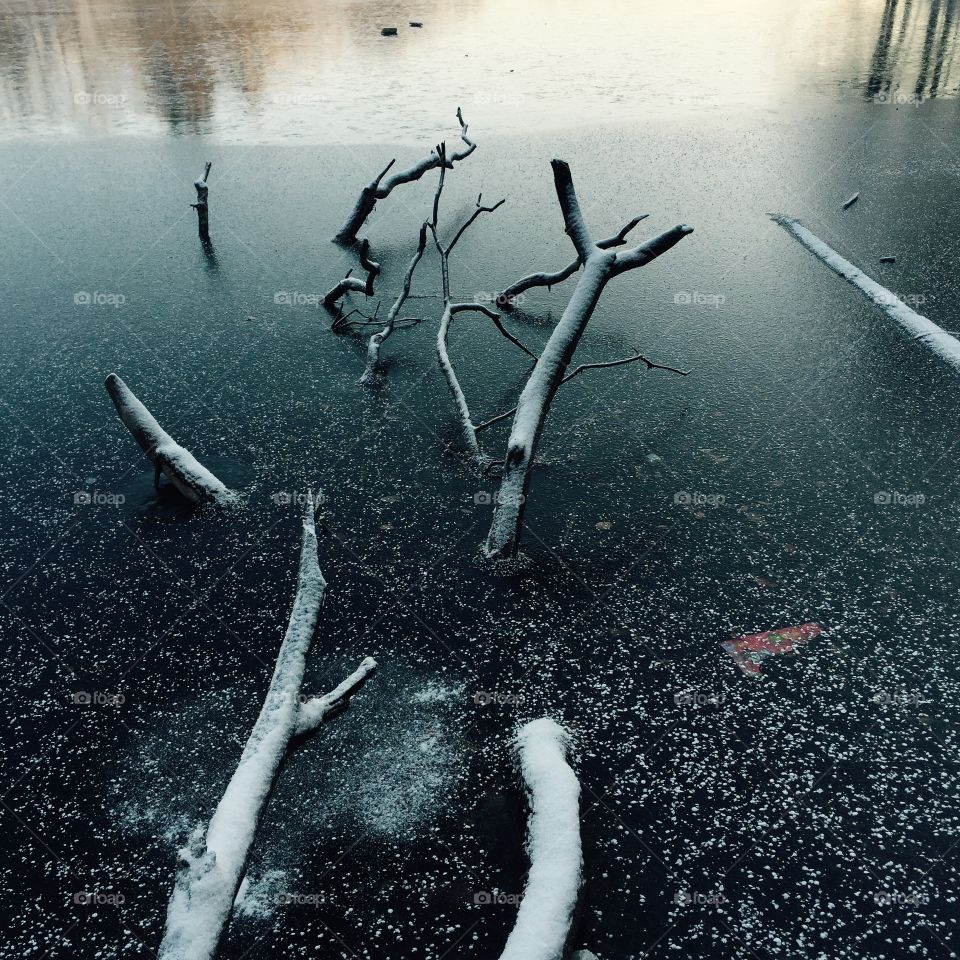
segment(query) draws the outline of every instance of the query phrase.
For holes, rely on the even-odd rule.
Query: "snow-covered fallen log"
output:
[[[354,674],[326,696],[302,701],[301,690],[306,660],[325,599],[326,583],[319,568],[312,498],[308,498],[304,519],[296,596],[264,704],[245,746],[238,765],[204,833],[202,827],[193,832],[189,846],[180,851],[182,862],[168,907],[165,928],[158,955],[159,960],[212,960],[226,929],[260,819],[278,771],[294,737],[315,731],[329,715],[339,711],[377,665],[370,657],[364,660]]]
[[[237,494],[230,490],[188,451],[173,440],[117,374],[110,374],[105,381],[105,387],[113,402],[121,419],[155,468],[155,482],[159,484],[160,473],[166,475],[174,487],[189,500],[198,504],[212,504],[223,507],[233,504],[238,500]]]
[[[524,893],[513,928],[500,960],[562,960],[581,884],[582,855],[579,818],[579,781],[565,759],[570,739],[567,732],[552,719],[545,717],[528,723],[519,730],[516,742],[530,805],[527,846],[530,862]]]
[[[770,214],[771,218],[779,224],[811,253],[834,272],[857,288],[866,298],[876,305],[892,320],[902,327],[912,340],[921,342],[956,372],[960,374],[960,341],[923,315],[917,313],[900,300],[895,294],[875,281],[814,234],[797,219],[779,214]]]
[[[545,286],[549,288],[564,281],[577,272],[582,264],[582,259],[578,256],[561,270],[551,273],[540,272],[528,275],[506,288],[496,298],[498,305],[509,309],[521,294],[531,288]],[[616,234],[597,242],[597,248],[608,249],[623,245],[626,241],[626,236],[638,223],[647,218],[647,213],[634,218]]]
[[[368,217],[373,211],[378,201],[385,199],[398,186],[418,180],[427,172],[440,166],[452,167],[454,163],[466,159],[476,148],[476,143],[469,138],[467,125],[463,118],[461,111],[458,107],[457,118],[461,126],[461,137],[466,147],[442,157],[439,148],[434,148],[427,156],[405,169],[386,177],[396,161],[392,160],[376,178],[363,188],[353,210],[334,237],[335,242],[347,244],[355,242],[359,231]]]
[[[679,225],[631,249],[618,253],[601,248],[593,242],[581,213],[568,164],[554,159],[552,163],[556,191],[567,231],[584,266],[570,300],[549,338],[520,395],[506,452],[503,477],[484,551],[487,556],[500,559],[514,556],[517,551],[533,463],[551,404],[565,376],[581,337],[608,281],[619,274],[643,266],[669,250],[692,231],[691,226]]]

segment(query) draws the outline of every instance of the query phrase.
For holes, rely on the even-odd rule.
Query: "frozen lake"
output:
[[[0,887],[8,900],[0,956],[154,957],[179,844],[216,804],[261,704],[292,600],[301,525],[290,499],[309,484],[323,489],[328,530],[319,554],[331,591],[308,665],[308,691],[330,688],[366,654],[382,665],[348,712],[288,759],[265,815],[224,957],[497,958],[511,927],[525,876],[525,802],[507,744],[518,722],[548,713],[573,729],[581,784],[585,887],[573,943],[609,960],[663,957],[950,958],[957,945],[958,721],[958,381],[765,216],[790,213],[945,330],[960,331],[956,14],[954,0],[735,4],[443,3],[7,3],[0,7],[0,401],[2,766]],[[451,263],[455,297],[470,300],[571,260],[547,162],[568,160],[595,238],[646,212],[638,239],[686,221],[696,232],[655,263],[610,282],[576,357],[586,363],[640,351],[693,372],[684,379],[632,366],[586,374],[561,392],[550,415],[527,514],[526,561],[504,575],[479,557],[496,481],[476,477],[453,449],[458,422],[434,357],[440,266],[428,248],[407,309],[425,321],[388,341],[385,385],[361,389],[365,341],[329,333],[330,316],[314,303],[356,260],[330,240],[363,185],[393,157],[413,162],[440,138],[456,140],[459,104],[479,149],[449,175],[440,216],[448,234],[482,196],[508,202],[466,234]],[[175,437],[247,499],[229,518],[197,517],[152,490],[152,470],[120,423],[102,384],[117,371]],[[485,321],[462,318],[450,349],[478,420],[511,407],[530,367]],[[397,291],[436,183],[433,173],[382,202],[364,231],[381,263],[382,314]],[[740,673],[720,643],[744,633],[811,622],[826,629],[796,656],[766,661],[759,681]],[[541,347],[572,292],[575,281],[533,292],[505,321],[529,345]],[[197,243],[192,182],[210,160],[211,252]],[[503,455],[505,426],[481,435],[490,454]]]

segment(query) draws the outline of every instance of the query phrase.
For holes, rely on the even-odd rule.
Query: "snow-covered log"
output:
[[[199,235],[201,240],[209,241],[208,194],[207,180],[213,162],[206,162],[203,175],[194,182],[197,195],[197,202],[191,205],[197,211]]]
[[[188,451],[173,440],[117,374],[110,374],[105,381],[105,387],[112,400],[121,419],[155,468],[155,483],[159,485],[160,473],[166,475],[174,487],[189,500],[198,504],[212,504],[223,507],[230,506],[238,500],[237,494],[230,490]]]
[[[409,296],[414,272],[425,250],[428,224],[424,222],[421,226],[417,248],[408,266],[401,291],[389,310],[384,327],[379,331],[371,335],[368,344],[366,369],[358,382],[362,385],[368,385],[374,382],[379,366],[381,348],[397,327],[399,313]]]
[[[335,305],[342,296],[349,291],[361,292],[367,297],[374,295],[374,282],[381,270],[380,264],[370,259],[369,254],[369,239],[364,239],[361,244],[359,252],[360,263],[367,274],[366,281],[352,276],[352,268],[323,298],[323,304],[329,308]]]
[[[313,502],[308,502],[304,517],[297,590],[290,618],[263,706],[245,746],[238,765],[205,831],[200,827],[192,834],[189,847],[180,851],[183,863],[177,875],[158,955],[159,960],[212,960],[226,929],[260,819],[278,771],[294,737],[315,730],[329,714],[337,711],[377,665],[368,657],[351,677],[324,697],[301,702],[300,694],[307,656],[324,602],[327,585],[319,568]]]
[[[583,262],[578,256],[563,269],[552,273],[536,273],[528,275],[506,288],[497,296],[497,304],[507,309],[511,307],[519,296],[529,289],[544,286],[549,288],[564,281],[577,272]],[[626,241],[626,235],[639,223],[649,215],[645,214],[634,218],[616,234],[597,242],[596,246],[603,250],[623,245]]]
[[[666,252],[693,230],[690,226],[679,225],[631,249],[618,253],[603,249],[593,243],[581,212],[568,165],[561,160],[552,160],[554,181],[567,232],[573,243],[579,260],[583,262],[583,271],[569,302],[543,350],[520,396],[507,448],[502,482],[484,552],[488,557],[505,558],[513,556],[517,551],[532,467],[549,409],[607,282],[621,273],[643,266]]]
[[[352,212],[340,228],[334,240],[339,243],[347,244],[355,242],[359,231],[379,200],[383,200],[398,186],[418,180],[427,172],[440,166],[452,167],[453,163],[466,159],[476,148],[476,143],[469,138],[467,125],[463,118],[461,111],[458,107],[457,118],[461,126],[461,137],[466,147],[442,157],[439,148],[435,148],[425,157],[408,168],[386,177],[396,161],[392,160],[376,178],[363,188]]]
[[[794,218],[779,214],[770,214],[771,218],[779,224],[811,253],[839,276],[848,281],[906,332],[912,340],[922,342],[936,355],[950,366],[955,373],[960,373],[960,341],[926,317],[917,313],[900,300],[895,294],[878,283],[838,253]]]
[[[545,717],[527,723],[519,732],[516,742],[530,805],[527,846],[530,862],[524,893],[513,929],[499,960],[562,960],[581,884],[582,856],[579,817],[579,781],[565,759],[570,736],[555,720]]]

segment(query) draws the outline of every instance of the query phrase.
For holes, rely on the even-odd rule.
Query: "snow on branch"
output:
[[[208,194],[207,180],[212,166],[212,162],[206,162],[203,175],[194,182],[197,195],[197,202],[190,205],[198,212],[198,229],[201,240],[209,241]]]
[[[497,305],[509,309],[521,294],[532,288],[545,286],[549,288],[564,281],[578,271],[582,264],[579,255],[561,270],[551,273],[540,272],[528,275],[506,288],[497,296]],[[597,242],[596,246],[601,249],[608,249],[624,244],[628,233],[649,215],[645,214],[634,218],[616,234]]]
[[[441,166],[452,167],[453,163],[465,159],[476,149],[476,144],[468,135],[468,126],[464,120],[460,108],[457,108],[457,118],[461,127],[461,138],[466,146],[460,150],[443,157],[438,148],[434,148],[427,156],[406,169],[396,172],[392,176],[386,177],[396,161],[392,160],[373,181],[363,188],[352,212],[340,228],[335,238],[335,242],[346,244],[355,242],[359,231],[379,200],[383,200],[398,186],[418,180],[428,171]]]
[[[264,703],[234,772],[204,833],[202,826],[192,833],[189,846],[180,851],[182,862],[169,903],[163,937],[158,954],[159,960],[212,960],[227,926],[261,815],[282,762],[295,736],[315,730],[329,713],[339,708],[377,666],[371,658],[365,659],[355,673],[317,703],[309,699],[301,706],[301,690],[306,660],[323,606],[327,587],[318,564],[313,499],[309,496],[304,516],[296,596]]]
[[[230,490],[187,450],[181,446],[163,429],[152,415],[118,375],[112,373],[105,379],[105,387],[122,421],[155,468],[155,484],[159,486],[160,473],[166,475],[175,489],[192,502],[198,504],[211,504],[221,507],[233,505],[239,500],[237,494]]]
[[[461,426],[461,435],[467,450],[476,464],[481,466],[486,462],[476,436],[476,429],[472,422],[468,404],[448,354],[448,340],[450,327],[456,314],[468,311],[480,312],[499,322],[499,317],[485,305],[477,303],[466,303],[452,304],[447,302],[438,331],[436,349],[439,364],[453,398]]]
[[[407,268],[401,292],[389,310],[383,329],[371,335],[368,344],[366,369],[358,382],[362,385],[369,385],[375,381],[380,362],[380,351],[385,341],[390,337],[397,327],[399,313],[409,296],[414,272],[424,253],[426,245],[426,234],[428,225],[425,221],[421,226],[417,248]]]
[[[952,367],[955,373],[960,373],[960,341],[923,315],[917,313],[900,300],[895,294],[875,281],[810,231],[797,219],[779,214],[770,214],[771,219],[779,224],[811,253],[839,276],[848,281],[903,329],[915,341],[923,342],[942,360]]]
[[[331,716],[340,712],[348,706],[352,695],[358,691],[377,668],[377,662],[373,657],[367,657],[362,661],[357,670],[331,691],[319,697],[315,697],[305,700],[301,704],[294,736],[301,736],[313,733]]]
[[[500,559],[514,556],[518,548],[532,468],[547,416],[555,395],[565,378],[575,351],[608,281],[618,274],[644,265],[667,251],[693,230],[690,226],[679,225],[625,252],[615,253],[593,243],[582,215],[568,164],[554,159],[552,163],[556,193],[564,219],[565,227],[584,266],[576,287],[560,319],[554,328],[520,395],[506,452],[503,476],[491,526],[484,549],[486,556]]]
[[[545,717],[528,723],[520,729],[515,742],[529,799],[530,813],[527,843],[530,865],[524,892],[514,926],[499,960],[562,960],[581,884],[582,856],[579,817],[580,785],[566,758],[569,741],[568,732],[552,719]]]
[[[359,256],[361,265],[367,273],[366,281],[352,276],[352,267],[348,272],[323,298],[323,304],[329,308],[333,307],[342,296],[349,291],[361,292],[367,297],[374,295],[374,282],[381,270],[380,264],[369,259],[369,239],[364,239],[360,247]]]

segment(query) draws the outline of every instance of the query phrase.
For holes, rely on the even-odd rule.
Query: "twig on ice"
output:
[[[638,362],[642,362],[648,370],[656,369],[670,372],[683,376],[688,376],[691,371],[684,371],[674,367],[653,362],[640,352],[632,356],[612,361],[581,364],[561,380],[560,386],[565,384],[584,371],[592,369],[610,368]],[[475,431],[480,432],[502,421],[515,413],[518,408],[514,407],[476,426]]]
[[[105,381],[105,387],[121,419],[155,468],[155,484],[158,488],[161,473],[167,477],[178,492],[194,503],[225,507],[236,504],[238,497],[168,434],[118,375],[110,374]]]
[[[627,251],[616,253],[594,244],[582,215],[568,165],[559,159],[552,162],[556,191],[566,228],[584,268],[569,302],[543,350],[520,396],[504,460],[504,474],[484,552],[488,557],[507,558],[517,552],[532,467],[547,416],[554,397],[564,380],[576,349],[607,282],[619,274],[642,266],[666,252],[693,230],[690,226],[679,225]]]
[[[357,670],[331,691],[319,697],[313,697],[302,702],[294,735],[299,737],[315,732],[330,716],[338,714],[349,705],[350,699],[362,686],[377,668],[377,663],[373,658],[367,657],[361,663]]]
[[[347,244],[355,242],[357,234],[379,200],[385,199],[397,186],[418,180],[427,172],[440,166],[452,167],[453,163],[466,159],[476,148],[476,144],[468,135],[468,126],[464,120],[460,108],[457,109],[457,118],[461,126],[461,138],[466,146],[458,151],[442,157],[436,148],[430,154],[407,169],[396,172],[390,177],[385,179],[395,162],[394,158],[377,177],[363,189],[351,214],[340,228],[335,238],[335,242]]]
[[[326,583],[319,568],[313,499],[309,496],[303,519],[302,543],[296,597],[265,701],[234,773],[204,833],[201,827],[192,834],[189,847],[181,851],[183,865],[178,872],[168,908],[163,938],[158,953],[159,960],[212,960],[227,926],[261,815],[292,738],[316,730],[328,715],[340,709],[377,665],[367,657],[353,675],[324,697],[299,703],[306,659],[325,599]]]
[[[577,272],[583,262],[579,256],[562,269],[553,273],[537,273],[528,275],[505,289],[497,298],[497,304],[506,309],[510,309],[519,296],[527,290],[539,286],[551,287],[564,281]],[[645,214],[634,218],[616,234],[597,242],[596,246],[601,249],[608,249],[625,244],[628,233],[640,222],[649,216]]]
[[[523,898],[500,960],[562,960],[581,885],[582,857],[579,817],[580,785],[566,758],[570,735],[551,718],[544,717],[526,724],[519,732],[516,741],[530,806],[527,846],[530,862]]]

